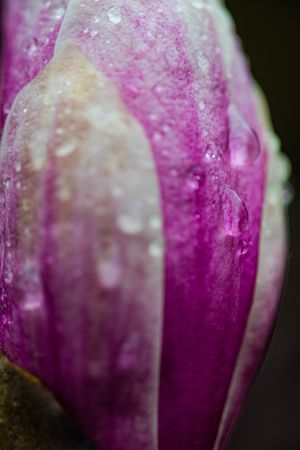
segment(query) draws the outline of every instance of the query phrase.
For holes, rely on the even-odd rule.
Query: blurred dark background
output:
[[[300,450],[300,270],[300,252],[299,235],[300,223],[299,198],[300,168],[300,0],[227,0],[226,3],[235,20],[238,32],[243,41],[245,50],[249,57],[253,73],[267,96],[271,110],[274,127],[282,142],[282,148],[292,161],[293,167],[292,185],[295,191],[295,196],[289,212],[290,224],[290,255],[288,275],[279,318],[271,346],[261,372],[248,398],[231,443],[230,450]]]

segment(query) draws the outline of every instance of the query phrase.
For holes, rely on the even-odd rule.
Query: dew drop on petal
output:
[[[150,256],[154,258],[158,258],[162,256],[163,251],[162,247],[159,243],[155,242],[152,242],[149,246],[149,252]]]
[[[118,217],[117,222],[118,225],[120,230],[126,234],[131,235],[133,235],[138,233],[143,230],[142,229],[143,224],[142,223],[139,217],[136,216],[128,213],[129,214],[123,214]]]
[[[65,143],[64,143],[56,148],[55,152],[57,157],[64,157],[68,156],[74,152],[76,148],[76,142],[72,141],[70,141]]]
[[[241,240],[240,242],[239,240],[238,249],[238,255],[241,256],[245,255],[247,254],[249,249],[248,244],[246,240]]]
[[[226,186],[223,193],[222,198],[222,205],[223,221],[225,229],[228,235],[235,237],[239,236],[241,233],[247,229],[249,220],[248,211],[246,206],[236,191],[232,190],[230,187]]]
[[[54,9],[53,14],[53,18],[56,20],[58,20],[62,18],[63,17],[65,12],[65,8],[62,6],[61,6]]]
[[[28,312],[37,310],[42,307],[41,306],[42,304],[41,297],[39,294],[35,294],[31,293],[26,296],[22,306],[24,311]]]
[[[30,38],[25,39],[22,45],[22,48],[25,54],[26,53],[29,57],[33,57],[36,53],[38,50],[38,43],[37,39],[33,37],[28,37]]]
[[[95,37],[99,32],[98,30],[92,30],[91,29],[90,34],[91,37]]]
[[[22,166],[21,162],[17,161],[19,162],[16,162],[15,167],[15,169],[17,173],[21,172]]]
[[[121,281],[121,268],[119,264],[117,262],[108,260],[107,261],[103,260],[105,261],[100,261],[98,265],[98,278],[100,283],[103,288],[108,289],[113,289],[118,287]]]
[[[210,145],[207,149],[204,155],[204,158],[205,162],[210,163],[215,162],[217,159],[219,153],[217,148],[213,145]]]
[[[204,111],[205,107],[205,102],[202,100],[200,100],[199,105],[199,109],[200,111]]]
[[[253,163],[258,157],[260,153],[260,144],[259,139],[256,133],[246,121],[234,105],[230,105],[228,109],[229,125],[229,142],[230,158],[233,166],[244,166]]]
[[[4,276],[4,282],[8,285],[12,284],[13,280],[13,272],[9,269],[5,271]]]
[[[161,219],[159,217],[155,216],[153,216],[150,220],[150,227],[154,230],[159,230],[161,228],[162,224]]]
[[[115,7],[110,8],[107,13],[109,19],[112,24],[118,24],[121,22],[122,18],[121,10],[120,7],[115,6]]]

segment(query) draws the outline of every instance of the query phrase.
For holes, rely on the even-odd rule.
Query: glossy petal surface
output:
[[[282,166],[278,152],[273,151],[269,133],[261,116],[256,90],[229,17],[219,1],[189,0],[114,0],[70,0],[54,32],[51,26],[48,54],[55,53],[51,64],[38,56],[35,61],[19,56],[21,37],[34,29],[26,25],[27,7],[21,15],[22,27],[7,49],[5,58],[4,101],[12,102],[20,89],[40,72],[39,76],[18,95],[7,120],[2,142],[3,207],[2,213],[2,266],[4,297],[2,301],[2,346],[14,361],[40,376],[96,442],[106,449],[209,450],[223,448],[234,419],[261,357],[273,323],[284,268],[285,246],[282,208]],[[45,3],[39,5],[36,17],[41,16]],[[13,16],[9,15],[7,30],[11,30]],[[30,67],[20,74],[17,68]],[[277,246],[270,244],[277,235]]]
[[[99,445],[107,449],[138,448],[156,448],[157,407],[162,303],[162,250],[159,199],[152,157],[142,129],[125,110],[115,89],[76,48],[67,44],[43,73],[19,95],[8,120],[2,141],[1,164],[1,199],[5,206],[1,212],[1,275],[3,294],[1,309],[1,346],[13,361],[40,377],[79,423]]]

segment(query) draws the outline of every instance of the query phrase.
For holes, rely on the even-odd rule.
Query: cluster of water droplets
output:
[[[51,38],[51,35],[60,24],[64,16],[67,6],[68,0],[44,0],[42,7],[38,5],[36,10],[30,11],[31,17],[27,17],[28,25],[28,29],[22,42],[21,47],[26,57],[30,59],[39,58],[41,54],[47,46]],[[44,56],[45,60],[42,62],[45,64],[49,61],[47,51]]]
[[[117,5],[108,7],[104,13],[101,6],[101,11],[99,7],[99,12],[93,13],[91,16],[87,26],[82,29],[83,35],[87,36],[91,38],[95,38],[101,31],[103,23],[103,21],[107,21],[110,25],[115,26],[119,25],[123,19],[122,6]],[[82,9],[87,8],[87,6],[83,1],[80,5]],[[99,3],[99,0],[94,0],[94,3]]]
[[[255,131],[247,122],[234,104],[231,104],[228,109],[229,129],[229,148],[231,163],[233,167],[242,167],[253,163],[258,157],[260,153],[260,141]]]
[[[266,145],[269,151],[269,174],[267,188],[266,200],[270,208],[275,206],[279,203],[283,203],[284,205],[288,205],[292,202],[294,195],[293,188],[289,181],[289,179],[291,172],[291,165],[289,159],[282,153],[280,151],[281,144],[279,139],[272,130],[265,134]]]

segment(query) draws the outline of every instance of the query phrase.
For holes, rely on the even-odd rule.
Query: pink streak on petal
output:
[[[208,449],[212,448],[252,302],[257,267],[258,245],[266,160],[264,151],[253,162],[242,167],[231,167],[228,145],[229,127],[228,105],[233,102],[243,118],[239,123],[248,123],[247,133],[253,129],[260,138],[260,129],[257,122],[251,81],[243,61],[234,73],[233,94],[226,76],[215,30],[209,11],[200,14],[185,2],[164,1],[151,3],[127,1],[122,3],[116,12],[114,2],[101,3],[97,9],[88,2],[83,12],[78,1],[72,1],[60,37],[60,42],[71,39],[100,68],[116,83],[128,108],[143,126],[151,144],[159,175],[163,202],[166,248],[165,316],[160,399],[160,448],[164,450]],[[221,202],[225,188],[230,221],[224,225],[223,206]],[[94,28],[93,19],[96,10],[101,18],[101,29]],[[241,242],[246,242],[247,251],[240,252]],[[230,214],[242,215],[231,220]],[[90,34],[85,38],[84,29]]]

